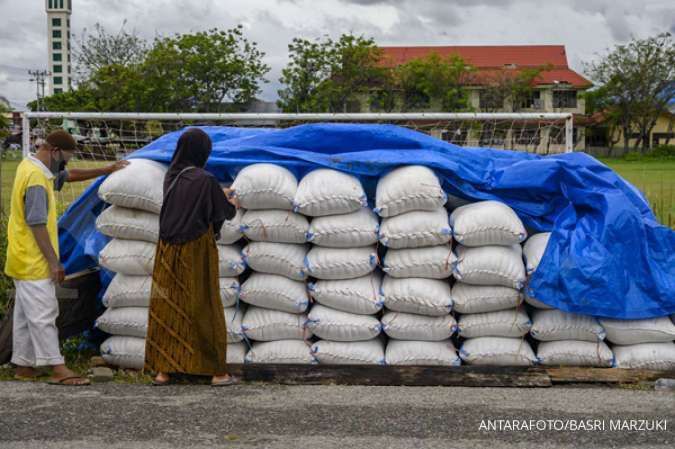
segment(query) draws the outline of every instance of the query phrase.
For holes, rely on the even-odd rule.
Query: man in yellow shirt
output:
[[[51,366],[53,372],[49,382],[64,385],[88,385],[89,381],[78,376],[66,366],[59,347],[58,332],[55,322],[58,315],[58,303],[55,292],[55,284],[63,281],[65,273],[59,259],[55,190],[60,190],[64,182],[83,181],[109,174],[126,166],[128,162],[120,161],[100,169],[64,169],[76,150],[76,143],[73,137],[61,129],[49,134],[36,153],[25,158],[18,166],[13,186],[8,227],[8,243],[5,273],[13,278],[16,292],[13,319],[13,344],[12,363],[16,365],[16,378],[33,378],[37,376],[36,367]]]

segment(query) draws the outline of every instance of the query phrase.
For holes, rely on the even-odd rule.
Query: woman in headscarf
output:
[[[224,221],[235,217],[237,203],[220,186],[215,177],[204,169],[212,148],[210,137],[199,128],[191,128],[181,135],[164,181],[164,197],[160,217],[160,236],[155,258],[146,344],[145,369],[157,373],[153,383],[159,386],[171,382],[170,373],[176,373],[212,376],[212,386],[222,386],[235,384],[238,380],[226,372],[226,326],[219,288],[219,265],[216,241]]]

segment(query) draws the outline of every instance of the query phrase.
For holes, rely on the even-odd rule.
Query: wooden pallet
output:
[[[229,371],[233,374],[239,376],[245,381],[274,383],[290,385],[331,385],[400,386],[454,386],[477,387],[550,387],[557,384],[584,383],[617,384],[633,384],[665,377],[675,378],[675,372],[602,368],[562,367],[558,368],[526,367],[469,366],[453,367],[394,366],[323,365],[243,364],[245,365],[229,365]]]

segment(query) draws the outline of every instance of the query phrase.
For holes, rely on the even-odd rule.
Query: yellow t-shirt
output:
[[[34,186],[42,186],[47,193],[48,204],[47,229],[51,243],[57,256],[59,255],[57,220],[57,215],[53,181],[54,177],[47,167],[38,160],[30,156],[21,161],[17,169],[12,192],[8,228],[8,242],[5,272],[8,276],[18,280],[38,280],[50,278],[50,272],[48,264],[39,247],[25,218],[25,196],[28,188]]]

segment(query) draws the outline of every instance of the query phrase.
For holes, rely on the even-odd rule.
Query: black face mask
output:
[[[58,157],[56,158],[51,158],[50,163],[50,171],[55,175],[64,170],[67,164],[65,160],[63,159],[61,150],[58,150]]]

